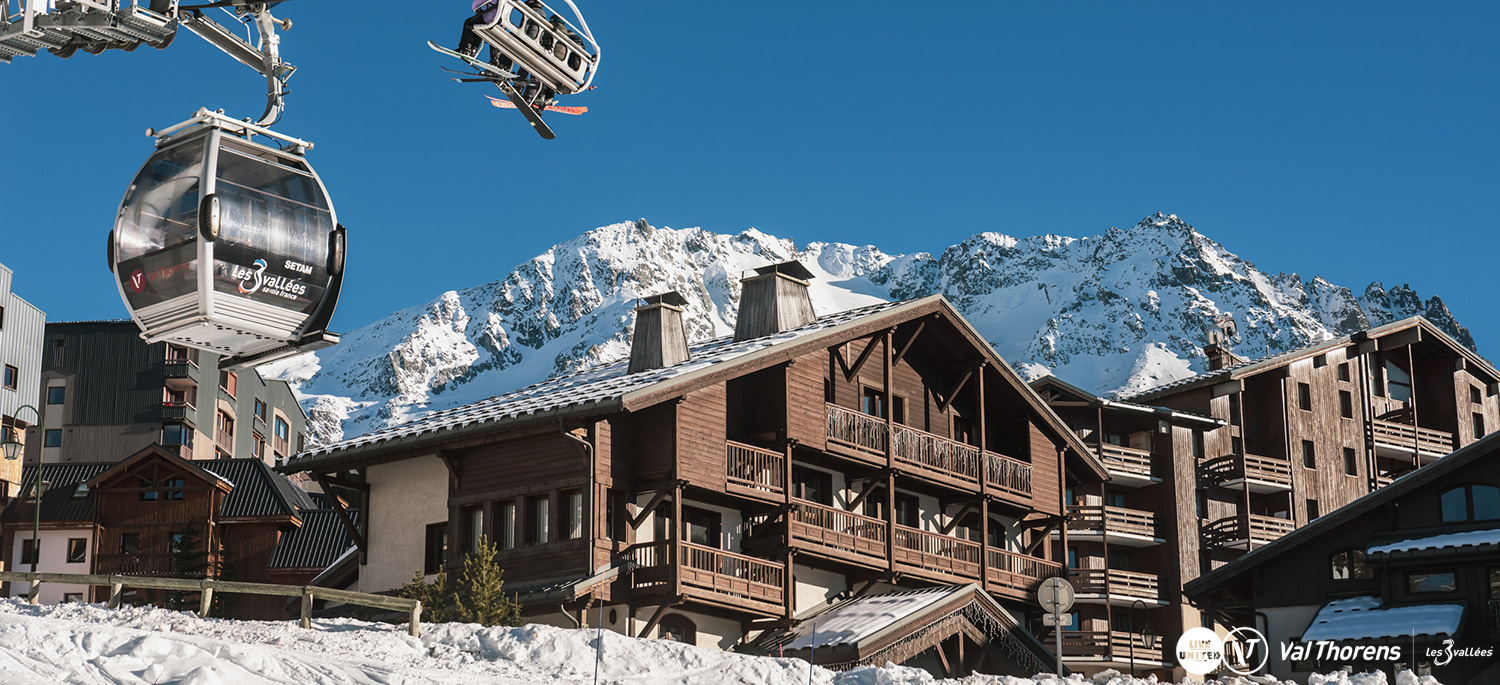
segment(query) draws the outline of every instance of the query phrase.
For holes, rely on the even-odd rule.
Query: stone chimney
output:
[[[742,290],[734,336],[735,341],[747,340],[787,331],[812,323],[817,319],[812,306],[809,290],[809,281],[814,275],[797,260],[757,268],[754,275],[742,279]]]
[[[1207,358],[1210,371],[1218,370],[1235,365],[1243,361],[1231,352],[1229,346],[1230,339],[1236,337],[1236,328],[1232,314],[1226,313],[1218,317],[1205,327],[1207,342],[1203,350]]]
[[[682,315],[686,299],[674,290],[664,293],[643,298],[642,304],[634,310],[636,318],[628,372],[633,373],[673,366],[689,360],[688,344]]]

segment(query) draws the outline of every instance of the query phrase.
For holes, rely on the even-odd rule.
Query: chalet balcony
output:
[[[279,436],[273,436],[273,449],[276,456],[284,461],[288,454],[289,445],[287,439]]]
[[[1266,544],[1293,530],[1296,526],[1292,520],[1254,514],[1236,516],[1213,521],[1202,528],[1203,545],[1209,549],[1249,549],[1254,545]]]
[[[781,502],[785,492],[785,454],[733,441],[727,441],[726,478],[731,492],[757,498]]]
[[[1161,601],[1157,576],[1153,574],[1111,569],[1072,569],[1069,580],[1075,585],[1076,602],[1091,604],[1110,604],[1116,606],[1129,606],[1139,599],[1148,605],[1164,606],[1168,603]]]
[[[827,404],[827,436],[830,444],[843,447],[857,454],[883,458],[887,444],[891,446],[895,462],[906,470],[926,476],[935,481],[965,489],[976,487],[980,483],[981,461],[983,457],[987,483],[1002,495],[1029,505],[1032,491],[1031,465],[1023,461],[993,452],[981,452],[977,447],[898,424],[888,426],[883,419],[832,404]]]
[[[1376,456],[1414,463],[1418,458],[1423,463],[1448,454],[1453,451],[1454,437],[1452,433],[1435,429],[1425,428],[1383,419],[1374,419],[1371,428]]]
[[[884,568],[887,549],[887,525],[883,520],[799,499],[794,501],[794,505],[789,515],[790,537],[796,547],[818,554],[857,564],[879,568]]]
[[[926,531],[906,526],[896,525],[893,532],[894,538],[893,552],[895,564],[905,572],[926,577],[972,580],[980,577],[982,546],[976,543],[950,536]]]
[[[175,391],[186,391],[197,387],[199,381],[200,369],[197,363],[188,358],[178,358],[168,357],[165,362],[163,374],[165,386]]]
[[[786,569],[784,564],[690,543],[677,543],[677,557],[675,567],[672,560],[673,542],[662,541],[635,545],[626,551],[639,566],[631,575],[632,588],[640,596],[685,596],[690,599],[735,610],[774,616],[782,614],[785,592]]]
[[[161,413],[162,421],[176,421],[184,423],[191,427],[195,426],[197,410],[192,403],[184,401],[168,401],[163,403]]]
[[[1073,505],[1068,507],[1069,515],[1067,529],[1070,540],[1087,540],[1106,541],[1110,544],[1126,547],[1142,547],[1160,544],[1166,542],[1158,533],[1152,512],[1109,506],[1087,506]],[[1053,536],[1060,537],[1059,532],[1054,531]]]
[[[95,555],[93,563],[93,573],[99,575],[140,575],[144,576],[155,575],[170,576],[173,571],[173,554],[110,554],[108,555]]]
[[[227,456],[232,456],[233,452],[234,442],[233,434],[220,428],[215,430],[215,445]]]
[[[991,591],[1025,601],[1032,601],[1037,586],[1047,578],[1065,575],[1065,570],[1061,564],[1009,551],[991,547],[986,550],[987,555],[988,571]]]
[[[1101,460],[1110,476],[1110,482],[1130,487],[1140,487],[1160,482],[1160,479],[1154,478],[1151,472],[1151,455],[1149,451],[1105,443],[1101,448]]]
[[[1205,462],[1203,467],[1213,483],[1222,487],[1235,489],[1248,488],[1250,492],[1264,494],[1269,493],[1290,492],[1292,488],[1291,479],[1291,463],[1285,460],[1249,454],[1241,455],[1231,454]]]
[[[1062,656],[1065,661],[1077,661],[1129,663],[1132,657],[1138,663],[1143,665],[1147,662],[1161,663],[1163,656],[1161,636],[1155,636],[1155,644],[1148,648],[1142,634],[1119,631],[1075,631],[1063,630],[1062,635]],[[1046,643],[1051,647],[1051,640]]]

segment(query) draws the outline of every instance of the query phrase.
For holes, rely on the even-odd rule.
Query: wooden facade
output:
[[[672,613],[723,627],[716,638],[721,646],[750,639],[767,628],[787,625],[832,597],[876,589],[976,583],[1019,616],[1036,612],[1032,590],[1043,579],[1063,572],[1061,562],[1044,542],[1063,517],[1063,473],[1105,475],[1093,455],[940,296],[887,307],[735,360],[694,370],[683,381],[648,385],[611,409],[464,432],[415,446],[333,448],[329,456],[291,464],[329,482],[359,483],[362,468],[437,453],[450,470],[447,562],[452,565],[480,534],[500,542],[507,583],[522,595],[547,584],[578,585],[576,599],[563,603],[575,620],[594,601],[625,613],[611,629],[648,636]],[[589,576],[626,560],[632,564],[613,581],[585,588]],[[557,614],[558,603],[527,606],[533,618]],[[796,281],[774,273],[760,278],[783,286]]]

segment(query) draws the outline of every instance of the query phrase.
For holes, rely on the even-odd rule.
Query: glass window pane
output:
[[[1443,522],[1456,522],[1468,520],[1465,493],[1465,489],[1461,487],[1449,490],[1441,495],[1441,513]]]
[[[138,308],[196,292],[198,216],[205,151],[204,141],[199,139],[160,152],[149,161],[129,187],[117,218],[115,229],[117,273],[131,307]]]
[[[1480,521],[1500,519],[1500,488],[1482,485],[1473,485],[1472,488],[1474,520]]]
[[[1455,572],[1435,572],[1433,573],[1414,573],[1408,574],[1409,593],[1428,593],[1451,592],[1456,590],[1456,583]]]
[[[243,296],[269,304],[310,313],[319,301],[328,278],[326,270],[333,220],[321,188],[314,177],[289,167],[277,157],[269,161],[226,148],[220,151],[215,192],[221,203],[220,237],[215,245],[215,288],[219,291]]]

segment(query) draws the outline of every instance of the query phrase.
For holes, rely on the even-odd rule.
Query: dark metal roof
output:
[[[92,522],[94,518],[94,495],[91,490],[85,497],[74,497],[78,485],[86,482],[115,465],[113,462],[96,463],[45,464],[40,466],[41,480],[49,483],[42,496],[40,517],[42,521],[55,523],[77,521]],[[25,466],[19,495],[5,511],[4,521],[31,520],[33,512],[28,501],[33,483],[36,479],[38,466]]]
[[[308,494],[290,481],[287,477],[272,470],[261,460],[248,458],[190,462],[204,470],[229,482],[233,488],[220,509],[220,516],[226,518],[270,516],[297,516],[299,511],[315,509],[316,505]]]
[[[333,509],[319,509],[301,511],[302,526],[283,534],[271,557],[268,567],[273,568],[327,568],[354,546],[353,540]],[[349,512],[352,518],[358,526],[358,512]]]

